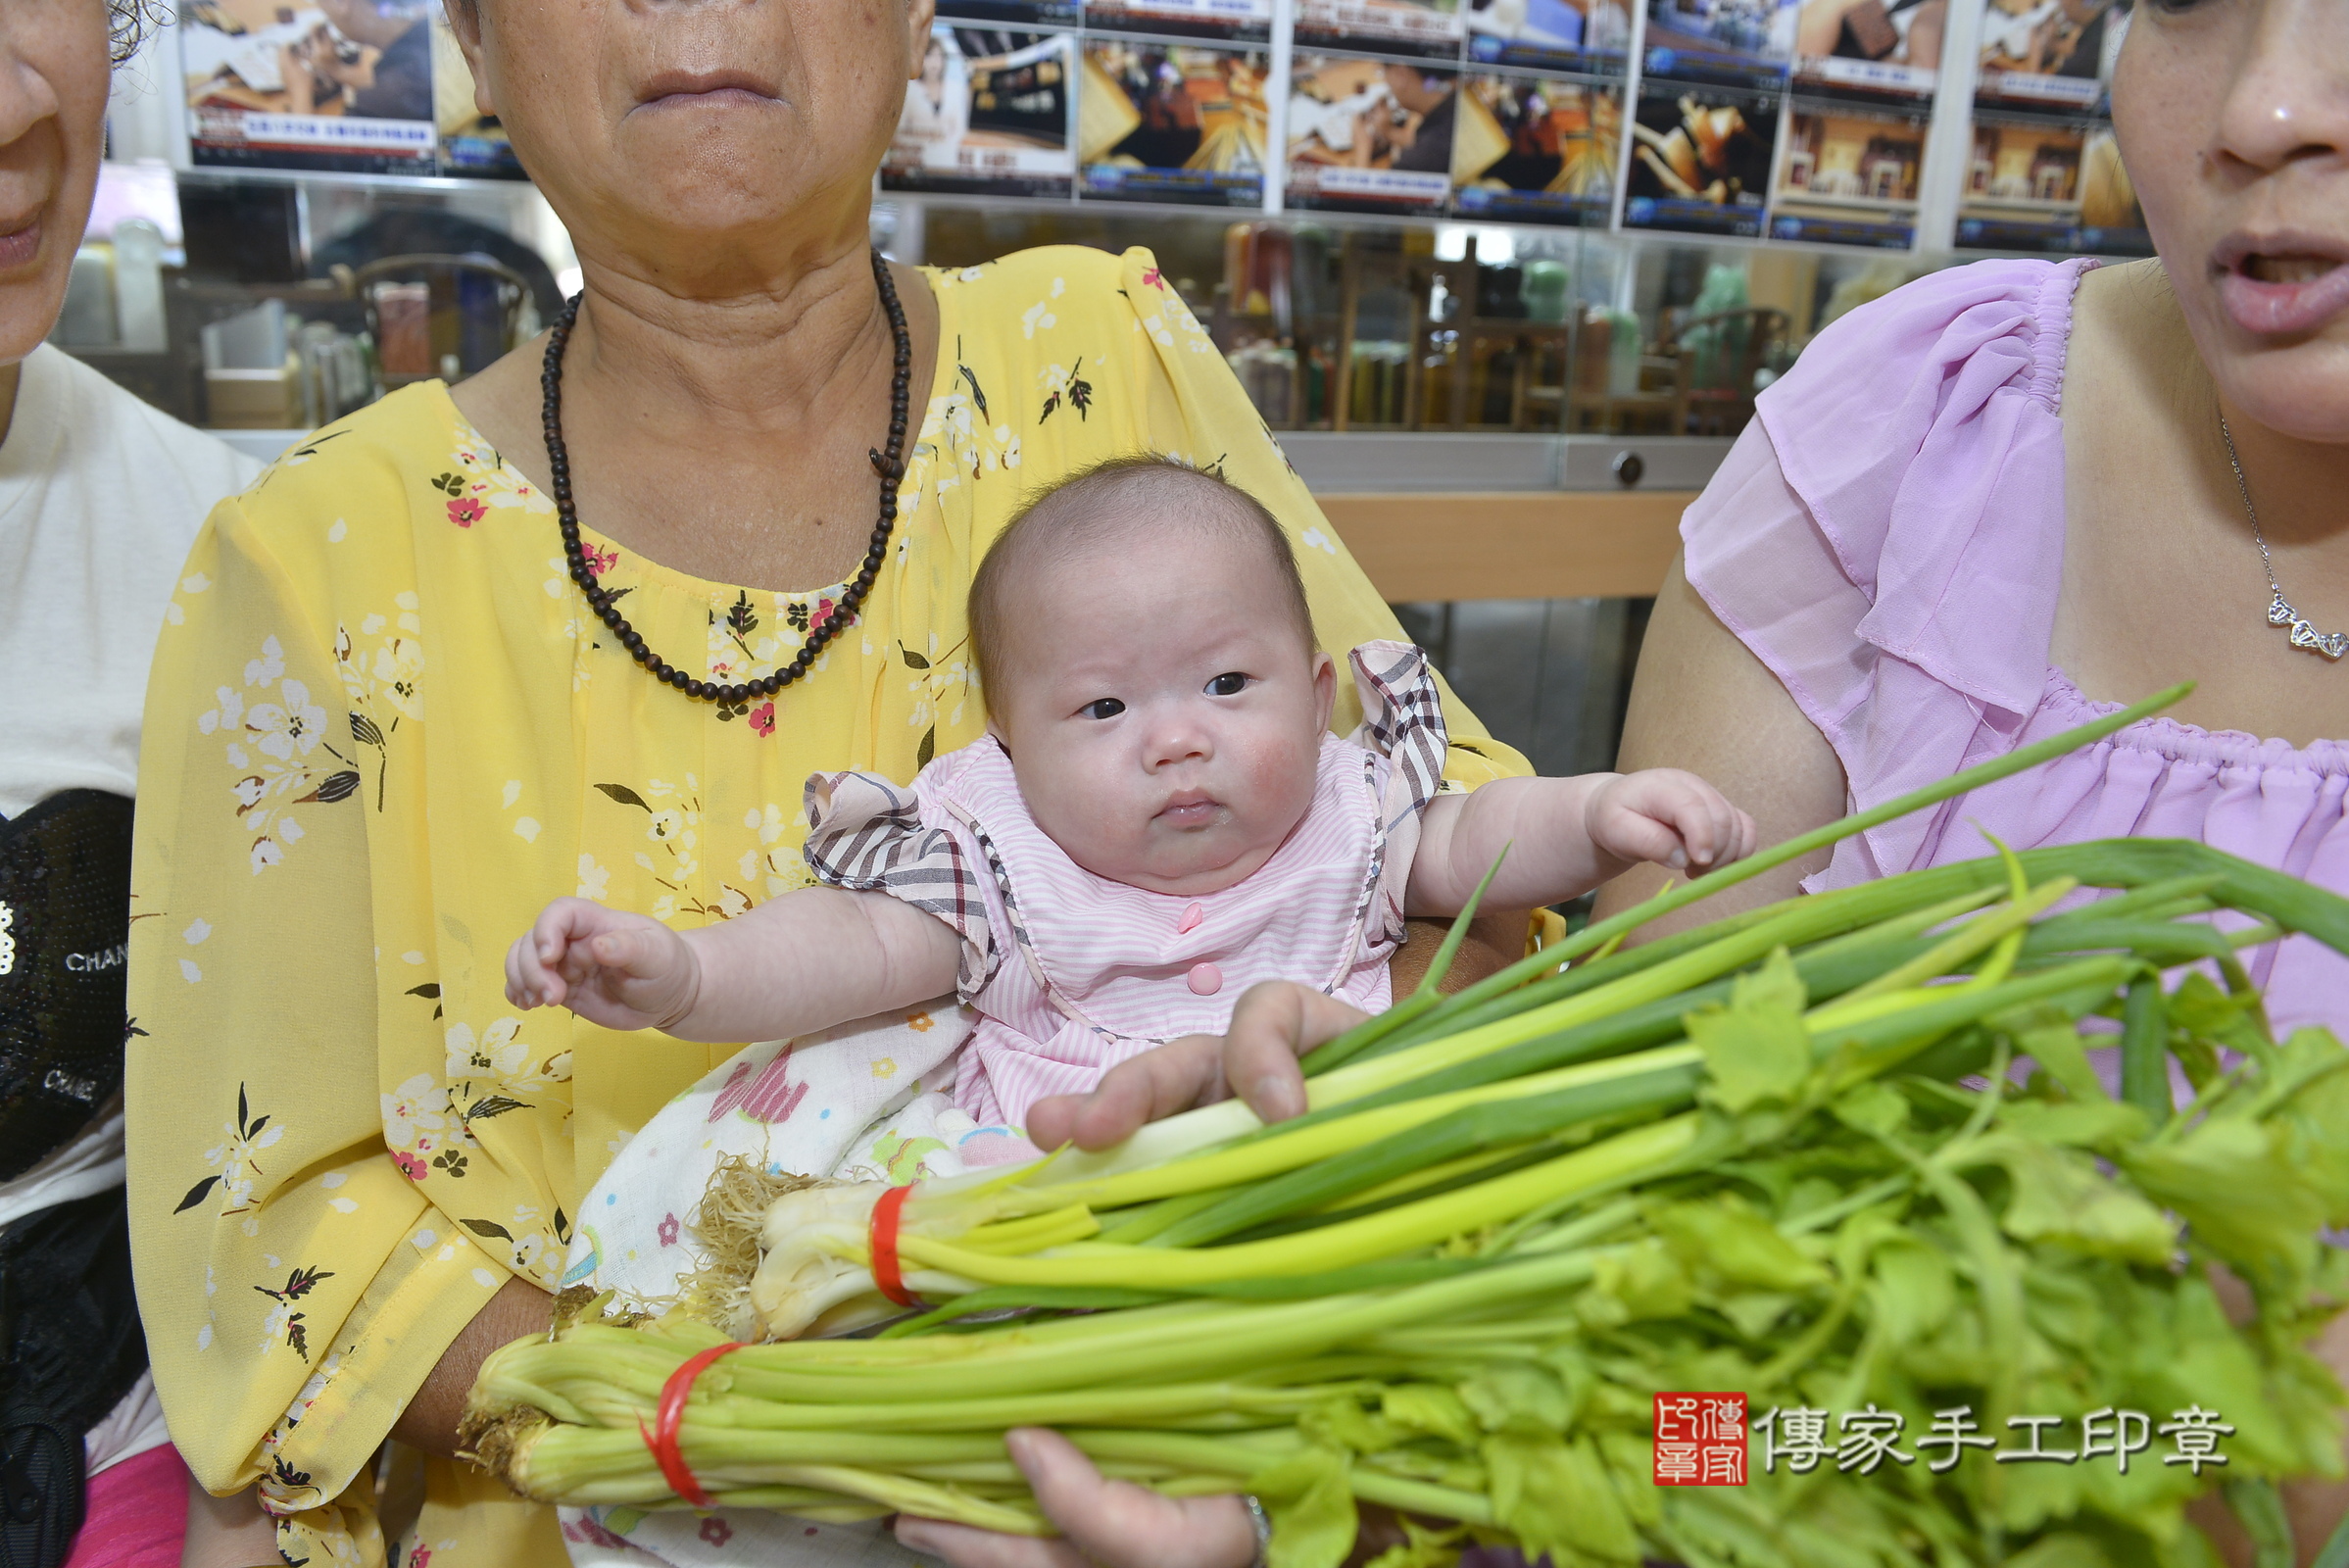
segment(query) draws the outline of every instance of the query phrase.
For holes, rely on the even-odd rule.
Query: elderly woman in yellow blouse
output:
[[[451,0],[478,91],[576,241],[587,286],[574,319],[458,389],[412,387],[311,439],[213,516],[185,572],[149,696],[136,876],[129,1099],[133,1227],[159,1388],[194,1473],[217,1494],[254,1486],[289,1561],[381,1561],[370,1458],[390,1434],[432,1455],[422,1519],[393,1550],[409,1568],[562,1562],[556,1520],[451,1461],[456,1412],[486,1349],[543,1326],[580,1195],[650,1113],[729,1053],[654,1036],[612,1036],[555,1011],[517,1017],[499,994],[503,947],[551,897],[578,893],[684,925],[723,919],[802,883],[800,788],[814,769],[865,768],[901,778],[983,731],[963,622],[969,574],[1024,488],[1111,455],[1149,448],[1222,470],[1265,500],[1293,532],[1319,628],[1333,651],[1396,631],[1192,317],[1146,254],[1049,249],[950,272],[884,266],[866,248],[869,186],[928,37],[930,0],[779,0],[760,6],[648,7],[625,0]],[[1471,784],[1524,765],[1454,710],[1452,775]]]

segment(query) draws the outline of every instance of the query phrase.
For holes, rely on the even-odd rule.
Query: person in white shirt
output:
[[[144,690],[157,634],[190,542],[213,502],[249,484],[260,465],[147,406],[42,340],[55,322],[95,192],[113,51],[127,49],[139,16],[133,0],[60,0],[0,7],[0,1439],[15,1463],[0,1527],[0,1561],[79,1568],[173,1568],[182,1561],[190,1489],[152,1388],[129,1274],[120,1086],[125,1030],[123,954],[128,922],[130,818]]]

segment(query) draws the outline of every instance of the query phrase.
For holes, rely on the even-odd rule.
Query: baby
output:
[[[1253,497],[1218,478],[1156,458],[1118,460],[1083,472],[1034,499],[985,557],[970,588],[970,634],[991,716],[985,737],[927,765],[908,789],[869,773],[818,774],[807,783],[806,859],[818,881],[729,921],[684,932],[574,898],[556,901],[509,953],[508,997],[519,1006],[563,1004],[597,1024],[709,1042],[789,1039],[956,991],[978,1020],[954,1061],[955,1104],[981,1124],[1019,1128],[1038,1099],[1087,1091],[1116,1062],[1183,1034],[1224,1032],[1237,996],[1259,980],[1304,981],[1368,1011],[1389,1004],[1388,963],[1411,915],[1455,915],[1506,846],[1486,907],[1522,908],[1572,899],[1642,859],[1697,871],[1752,853],[1754,824],[1702,780],[1678,771],[1497,780],[1468,794],[1443,790],[1447,745],[1435,676],[1416,648],[1373,642],[1350,653],[1366,720],[1350,741],[1329,734],[1338,671],[1317,644],[1298,568],[1281,527]],[[1009,1158],[1031,1152],[1019,1139],[989,1138]]]

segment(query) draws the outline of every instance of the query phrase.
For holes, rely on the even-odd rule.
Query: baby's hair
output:
[[[1159,456],[1144,454],[1109,459],[1087,466],[1027,497],[980,563],[969,589],[968,617],[973,659],[984,688],[1003,669],[1012,579],[1141,531],[1173,514],[1187,526],[1260,548],[1294,614],[1296,627],[1308,653],[1317,646],[1308,601],[1294,551],[1279,521],[1251,493],[1224,478]]]

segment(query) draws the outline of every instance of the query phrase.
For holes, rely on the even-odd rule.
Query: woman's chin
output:
[[[27,269],[15,277],[0,277],[0,367],[13,366],[30,355],[44,341],[49,323],[55,320],[61,309],[68,276],[64,267]]]
[[[2349,445],[2349,312],[2303,335],[2263,336],[2244,331],[2222,307],[2214,289],[2178,290],[2178,299],[2202,363],[2208,368],[2231,414],[2293,439],[2324,444]]]
[[[2342,323],[2326,333],[2286,346],[2234,350],[2209,360],[2227,408],[2278,434],[2309,443],[2349,446],[2349,323]]]
[[[805,224],[807,207],[843,183],[797,153],[804,151],[804,138],[791,133],[765,110],[748,109],[662,114],[644,123],[626,122],[614,143],[612,166],[602,183],[609,195],[625,195],[627,208],[661,225],[715,236]]]

